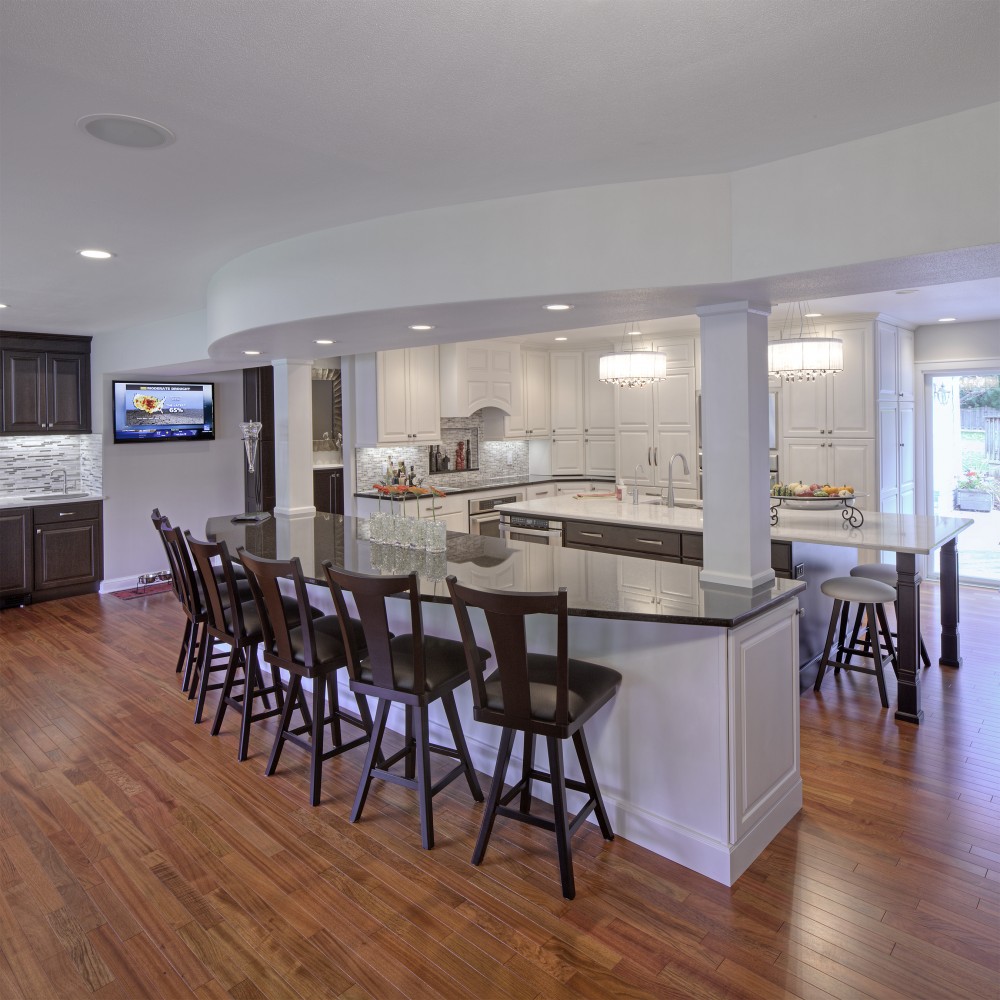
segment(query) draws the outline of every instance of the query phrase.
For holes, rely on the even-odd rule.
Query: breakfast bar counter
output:
[[[323,559],[359,572],[418,573],[427,633],[460,638],[444,577],[450,573],[471,587],[520,591],[568,589],[570,656],[602,663],[621,671],[624,679],[618,696],[595,717],[587,734],[615,833],[730,886],[800,808],[797,635],[799,580],[782,580],[754,595],[700,586],[698,567],[641,560],[626,556],[449,533],[446,553],[431,553],[369,542],[366,520],[319,514],[303,518],[277,517],[258,525],[232,523],[229,517],[212,518],[205,529],[210,538],[225,539],[234,555],[239,546],[265,557],[300,557],[316,607],[332,612],[332,601],[323,581]],[[496,761],[497,729],[473,722],[469,688],[457,691],[459,708],[476,768],[490,774]],[[534,650],[554,651],[554,622],[544,617],[530,623],[529,643]],[[620,584],[638,568],[650,581],[642,600]],[[409,631],[408,606],[402,601],[389,623],[397,632]],[[445,740],[447,720],[431,716],[435,739]],[[390,718],[390,726],[402,731],[402,718]],[[479,642],[491,648],[485,628]]]

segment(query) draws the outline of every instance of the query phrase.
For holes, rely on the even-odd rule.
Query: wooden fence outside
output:
[[[987,419],[1000,417],[1000,410],[989,407],[972,407],[960,409],[962,431],[971,430],[985,430]]]

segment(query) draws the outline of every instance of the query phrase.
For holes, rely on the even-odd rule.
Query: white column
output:
[[[311,361],[281,359],[272,361],[274,375],[275,462],[276,492],[275,513],[293,516],[311,516],[315,514],[313,501],[312,450],[312,408]]]
[[[701,576],[703,582],[724,586],[754,589],[771,585],[774,580],[770,552],[767,339],[767,320],[771,307],[743,301],[706,307],[696,310],[700,318],[702,373],[701,407],[703,463],[704,567]]]

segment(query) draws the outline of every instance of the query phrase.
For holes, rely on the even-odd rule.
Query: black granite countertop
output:
[[[500,590],[551,591],[562,585],[568,589],[569,614],[588,617],[724,627],[733,627],[758,616],[799,593],[806,586],[799,580],[776,580],[772,586],[754,594],[700,585],[700,567],[677,563],[664,563],[618,555],[449,532],[446,553],[430,553],[371,543],[367,536],[368,520],[320,513],[308,518],[272,518],[260,525],[234,524],[229,516],[210,518],[205,529],[211,539],[225,539],[233,555],[240,545],[256,555],[272,558],[299,557],[308,580],[326,586],[321,562],[327,559],[356,572],[393,574],[417,571],[424,600],[444,603],[450,600],[444,578],[451,573],[468,586]],[[658,603],[650,602],[649,592],[621,585],[624,579],[648,579],[657,591]]]
[[[549,483],[584,482],[592,482],[607,483],[612,490],[615,482],[614,477],[577,475],[565,476],[539,475],[533,474],[526,476],[522,475],[518,476],[483,478],[475,482],[456,486],[440,482],[429,483],[426,479],[423,485],[426,487],[432,485],[448,494],[481,492],[489,490]],[[363,498],[377,498],[379,494],[374,489],[357,491],[353,496]],[[405,495],[399,499],[407,500],[415,497]]]

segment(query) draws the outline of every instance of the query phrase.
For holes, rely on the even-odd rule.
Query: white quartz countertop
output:
[[[778,513],[778,524],[770,527],[771,540],[824,544],[874,550],[927,554],[954,538],[974,522],[969,519],[936,517],[917,515],[863,512],[864,524],[854,528],[844,520],[840,510],[797,511],[781,508]],[[670,508],[656,503],[632,504],[630,500],[576,499],[570,495],[508,504],[500,508],[503,512],[566,521],[584,521],[612,524],[634,524],[648,528],[703,533],[703,511],[697,508],[681,507]]]
[[[0,495],[0,509],[67,503],[81,503],[93,501],[102,501],[106,499],[104,495],[74,492],[68,494],[54,493],[19,495]]]
[[[343,461],[326,461],[313,459],[313,469],[343,469]]]

